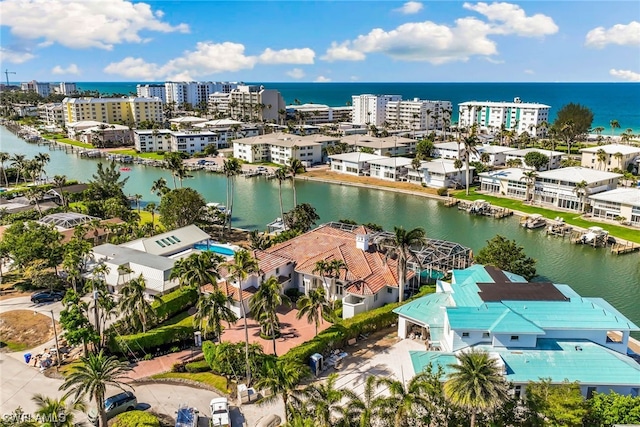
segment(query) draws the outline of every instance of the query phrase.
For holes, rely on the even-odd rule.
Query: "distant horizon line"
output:
[[[249,84],[263,83],[272,84],[316,84],[320,85],[329,84],[640,84],[640,82],[624,81],[538,81],[534,82],[526,81],[490,81],[482,82],[460,81],[438,82],[416,81],[409,82],[405,81],[332,81],[325,82],[307,81],[254,81],[232,80],[213,80],[209,79],[199,80],[176,80],[154,81],[117,81],[95,80],[88,81],[54,80],[46,81],[31,79],[43,83],[123,83],[134,84],[160,84],[168,82],[235,82]],[[18,85],[22,83],[26,83],[29,81],[21,81],[17,82],[13,81],[8,85]]]

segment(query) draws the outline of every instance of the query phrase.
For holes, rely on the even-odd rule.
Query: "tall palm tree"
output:
[[[252,274],[259,272],[259,268],[258,261],[246,250],[242,250],[235,252],[233,260],[222,265],[228,270],[230,276],[237,284],[239,289],[241,312],[243,318],[245,335],[246,376],[247,384],[250,384],[251,378],[249,355],[249,340],[246,307],[245,309],[244,295],[242,291],[242,283]]]
[[[50,162],[50,155],[47,153],[39,153],[34,156],[34,158],[35,162],[40,166],[39,169],[40,172],[44,171],[44,168],[46,164]]]
[[[417,260],[412,250],[412,246],[420,246],[426,244],[426,234],[423,228],[415,228],[408,231],[401,227],[394,227],[394,233],[393,237],[383,240],[382,245],[389,247],[387,257],[392,256],[396,256],[397,267],[397,271],[399,286],[399,300],[401,303],[404,299],[404,290],[406,281],[407,265],[408,260],[412,258]]]
[[[328,289],[328,285],[326,279],[326,278],[329,274],[331,269],[330,267],[330,263],[323,259],[316,261],[313,271],[311,272],[313,273],[317,273],[322,279],[325,289]]]
[[[53,179],[53,183],[55,187],[57,187],[58,190],[60,195],[61,201],[62,206],[65,207],[67,206],[67,202],[63,191],[63,187],[65,186],[67,178],[66,175],[54,175]]]
[[[161,197],[170,191],[170,189],[168,188],[166,179],[161,177],[153,182],[151,189],[151,193],[152,192],[156,193],[157,196]]]
[[[330,427],[334,425],[335,415],[341,412],[340,404],[344,396],[344,391],[335,387],[338,375],[332,372],[325,382],[315,383],[306,387],[302,393],[306,400],[307,409],[315,418],[316,426],[323,427]]]
[[[376,382],[380,386],[385,386],[390,396],[378,403],[382,417],[386,421],[384,425],[391,425],[395,427],[401,427],[405,426],[408,420],[414,418],[416,409],[421,408],[429,412],[431,408],[428,397],[431,391],[429,382],[425,380],[425,373],[420,373],[412,378],[408,384],[391,378],[381,378]]]
[[[149,299],[145,297],[146,282],[142,274],[138,278],[134,278],[125,283],[120,290],[121,295],[118,306],[120,312],[133,328],[142,327],[142,332],[146,332],[146,327],[150,320],[155,317],[155,312]],[[161,301],[160,297],[153,295],[150,299]]]
[[[135,201],[138,214],[140,213],[140,201],[142,200],[143,196],[140,194],[134,194],[133,198]]]
[[[385,397],[380,396],[376,397],[378,386],[378,378],[372,374],[366,377],[362,398],[350,390],[344,388],[343,392],[347,401],[344,406],[343,418],[347,425],[361,427],[368,427],[372,425],[375,418],[379,415],[385,401]]]
[[[17,187],[20,176],[20,175],[24,170],[26,163],[26,155],[19,154],[15,154],[10,158],[11,162],[11,166],[16,170],[16,179],[15,184]]]
[[[4,179],[4,185],[8,187],[9,185],[6,172],[5,166],[5,162],[7,162],[11,157],[12,156],[8,153],[4,152],[0,152],[0,167],[2,170],[2,175]]]
[[[526,188],[525,201],[528,202],[529,200],[530,191],[535,185],[536,178],[538,174],[535,170],[531,170],[531,171],[524,172],[522,178],[521,176],[521,180],[525,180],[526,184]]]
[[[615,132],[615,129],[619,129],[621,127],[619,121],[614,119],[610,121],[610,125],[612,133],[610,134],[613,136]]]
[[[295,393],[297,386],[301,380],[310,375],[310,371],[308,367],[292,359],[284,359],[268,358],[262,366],[262,374],[256,384],[256,389],[268,389],[272,392],[258,401],[258,405],[272,403],[280,396],[284,404],[285,416],[285,421],[292,421],[292,415],[290,409],[290,397]]]
[[[606,160],[607,156],[607,155],[604,149],[600,148],[601,149],[598,149],[596,153],[596,157],[598,161],[598,169],[600,169],[600,165],[603,165]]]
[[[121,362],[114,356],[106,356],[102,350],[96,354],[92,353],[87,356],[80,358],[80,363],[74,366],[71,371],[66,377],[63,384],[60,386],[60,390],[69,390],[65,395],[65,399],[71,395],[74,395],[74,400],[79,401],[88,395],[96,404],[100,420],[99,427],[107,427],[107,419],[104,405],[106,390],[107,386],[115,387],[123,390],[128,386],[122,381],[127,378],[126,375],[130,369],[127,363]]]
[[[279,196],[280,210],[281,215],[280,218],[284,220],[284,215],[282,195],[282,182],[288,178],[288,170],[289,170],[287,166],[280,166],[275,172],[275,177],[278,181]]]
[[[585,213],[586,207],[586,197],[588,193],[587,188],[588,190],[588,183],[584,180],[581,181],[575,184],[573,191],[576,195],[580,198],[582,207],[581,211]]]
[[[297,205],[297,197],[295,185],[295,178],[298,173],[302,173],[306,170],[304,166],[300,160],[294,157],[293,157],[290,162],[289,168],[289,172],[292,178],[292,182],[294,209]]]
[[[181,286],[188,286],[193,287],[200,293],[201,287],[210,283],[215,288],[217,288],[217,281],[220,277],[219,272],[220,265],[224,262],[224,258],[217,254],[208,251],[204,251],[199,253],[194,253],[185,258],[178,260],[174,266],[170,275],[170,279],[178,279]]]
[[[249,302],[250,311],[252,315],[261,325],[262,333],[272,338],[273,350],[274,356],[277,356],[276,347],[276,336],[278,335],[280,328],[279,320],[277,316],[277,309],[283,304],[290,305],[291,301],[287,296],[282,294],[282,286],[274,275],[265,280],[260,286]]]
[[[40,202],[44,196],[45,193],[43,189],[39,187],[30,187],[25,192],[25,196],[27,199],[35,204],[40,217],[42,217],[42,210],[40,204]]]
[[[470,177],[470,168],[469,170],[470,157],[472,154],[479,155],[478,149],[476,147],[478,144],[478,140],[473,131],[469,136],[465,137],[462,141],[463,147],[463,154],[465,161],[465,167],[466,195],[469,195]]]
[[[621,169],[622,169],[622,160],[624,156],[621,152],[617,152],[612,156],[617,159],[618,164],[618,168]]]
[[[237,317],[229,306],[231,302],[231,298],[226,296],[220,289],[214,289],[209,295],[201,295],[196,306],[196,312],[194,316],[194,326],[203,330],[205,337],[209,331],[214,331],[218,340],[221,340],[222,326],[223,321],[230,323],[237,321]]]
[[[35,412],[42,420],[48,420],[41,425],[49,427],[75,427],[73,411],[79,411],[81,412],[86,410],[86,404],[81,400],[71,402],[67,402],[65,398],[55,399],[38,393],[32,396],[32,399],[36,404],[38,408]]]
[[[144,207],[144,211],[149,212],[151,215],[151,224],[155,226],[155,212],[157,207],[156,203],[152,202],[150,202]]]
[[[493,410],[502,404],[508,397],[508,385],[501,374],[501,370],[496,360],[490,357],[486,351],[472,349],[457,354],[457,363],[447,365],[451,371],[444,386],[445,395],[451,403],[463,409],[471,412],[470,426],[474,427],[477,413]]]
[[[167,168],[171,171],[173,180],[174,188],[175,190],[177,187],[176,178],[180,177],[180,175],[185,173],[183,161],[180,153],[170,152],[164,154],[164,161]]]
[[[305,316],[308,323],[315,323],[315,334],[317,337],[318,331],[318,326],[323,317],[323,314],[328,314],[330,307],[328,303],[327,304],[326,293],[324,287],[317,287],[319,288],[309,290],[308,294],[301,296],[297,303],[298,312],[296,316],[298,320]]]
[[[227,210],[227,220],[229,232],[231,229],[232,216],[233,206],[233,200],[235,179],[237,175],[241,174],[241,165],[238,159],[232,157],[224,160],[223,165],[223,172],[227,179],[227,198],[226,202]]]

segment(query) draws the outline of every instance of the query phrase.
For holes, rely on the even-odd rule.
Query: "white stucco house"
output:
[[[389,181],[402,181],[406,180],[408,169],[411,168],[412,159],[404,157],[385,157],[381,159],[373,159],[368,161],[370,166],[369,171],[369,176]]]
[[[412,167],[408,169],[407,176],[407,181],[418,184],[423,184],[428,187],[435,188],[463,186],[466,185],[466,174],[464,165],[461,169],[456,168],[452,160],[437,159],[429,162],[422,162],[418,170],[413,169]],[[475,168],[472,166],[469,167],[470,179],[474,174]]]
[[[640,188],[618,188],[589,196],[589,199],[591,204],[593,217],[614,220],[618,220],[621,218],[626,218],[623,222],[636,227],[640,227]]]
[[[566,380],[579,382],[582,393],[587,397],[596,392],[605,393],[614,392],[637,396],[640,390],[640,364],[627,355],[630,333],[640,328],[603,299],[582,297],[567,285],[548,282],[528,282],[520,276],[488,266],[476,265],[463,270],[453,270],[451,282],[438,281],[436,292],[410,302],[394,310],[398,315],[398,334],[401,338],[414,337],[424,340],[427,350],[410,352],[414,373],[422,372],[428,365],[443,367],[446,375],[450,370],[449,365],[456,362],[456,355],[473,348],[486,351],[502,368],[502,374],[506,381],[513,384],[516,395],[523,396],[528,382],[550,377],[552,383],[561,383]]]
[[[556,169],[560,167],[561,160],[564,153],[556,151],[533,148],[529,148],[525,149],[511,150],[505,152],[505,163],[511,160],[520,160],[521,163],[519,167],[530,170],[533,169],[525,164],[525,159],[526,155],[531,152],[538,152],[544,155],[549,159],[548,163],[539,169],[542,171]]]
[[[330,155],[329,159],[332,171],[342,173],[354,175],[363,175],[368,174],[370,167],[370,161],[375,160],[382,160],[389,157],[366,153],[356,151],[358,152],[354,152]]]
[[[581,166],[589,168],[610,171],[616,168],[625,171],[630,163],[637,167],[637,163],[640,158],[640,147],[620,144],[608,144],[604,145],[591,147],[580,149],[581,157]],[[601,150],[604,155],[602,160],[598,159],[598,154]]]

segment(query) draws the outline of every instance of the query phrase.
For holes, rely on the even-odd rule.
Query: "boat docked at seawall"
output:
[[[207,207],[216,209],[225,214],[229,214],[231,213],[229,209],[224,205],[220,203],[212,202],[206,204]]]
[[[608,232],[601,227],[597,226],[593,226],[588,229],[582,237],[582,241],[586,244],[590,244],[594,243],[598,239],[602,239],[606,242],[608,236]]]
[[[520,223],[522,227],[529,229],[535,229],[539,228],[544,227],[547,223],[546,219],[540,214],[533,214],[522,218]]]

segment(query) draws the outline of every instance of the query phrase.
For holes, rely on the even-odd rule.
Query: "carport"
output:
[[[443,337],[444,330],[445,308],[452,305],[449,293],[433,293],[417,299],[395,309],[394,312],[399,315],[398,324],[398,336],[401,338],[417,339],[426,342],[427,348],[432,349],[442,349],[441,341]]]

